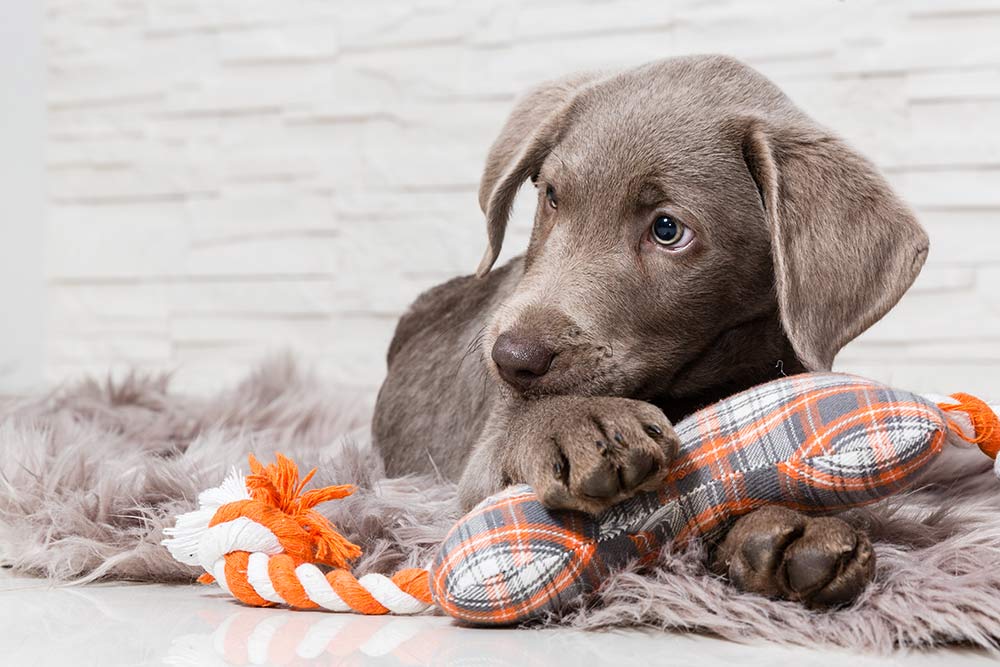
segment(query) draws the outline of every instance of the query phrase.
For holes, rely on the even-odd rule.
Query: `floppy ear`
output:
[[[479,190],[479,204],[486,216],[488,240],[488,248],[477,270],[477,275],[481,276],[489,272],[500,252],[511,207],[518,191],[524,181],[537,175],[542,163],[568,122],[572,100],[581,89],[599,77],[593,73],[582,73],[543,84],[522,98],[511,113],[489,152]]]
[[[829,370],[838,350],[881,318],[901,297],[919,273],[928,252],[928,238],[908,207],[895,195],[871,163],[821,128],[796,123],[777,128],[763,120],[750,121],[742,146],[744,158],[759,191],[772,236],[772,251],[778,302],[783,326],[800,361],[810,370]]]

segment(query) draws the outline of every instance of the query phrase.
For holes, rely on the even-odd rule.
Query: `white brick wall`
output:
[[[42,263],[43,215],[44,63],[39,36],[42,22],[42,8],[31,0],[6,3],[0,13],[0,160],[0,299],[4,314],[0,320],[0,394],[33,391],[41,383],[45,311]]]
[[[713,2],[406,0],[48,0],[46,20],[49,83],[47,285],[49,316],[46,377],[53,380],[108,367],[176,368],[181,385],[205,390],[230,380],[266,352],[290,347],[334,379],[370,388],[381,380],[384,352],[397,315],[418,292],[448,276],[473,270],[485,243],[475,192],[484,154],[518,91],[544,78],[580,68],[624,66],[683,52],[725,52],[743,58],[775,79],[806,109],[874,158],[917,210],[933,238],[932,253],[923,277],[895,312],[844,352],[839,365],[917,389],[964,389],[1000,394],[1000,0],[717,1]],[[521,199],[507,250],[524,247],[530,206]]]

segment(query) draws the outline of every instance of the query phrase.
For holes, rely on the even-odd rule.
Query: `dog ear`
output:
[[[766,218],[770,226],[776,289],[782,324],[800,361],[810,370],[829,370],[839,349],[880,319],[898,301],[919,273],[928,253],[929,239],[907,206],[896,196],[874,166],[840,140],[821,128],[794,121],[776,127],[774,122],[757,120],[748,122],[742,144],[743,157],[760,194]]]
[[[573,100],[580,91],[599,77],[594,73],[582,73],[540,85],[521,99],[511,113],[489,152],[479,188],[479,203],[486,217],[488,240],[488,247],[476,272],[481,276],[489,272],[500,252],[512,204],[521,185],[530,178],[534,178],[552,147],[568,124]]]

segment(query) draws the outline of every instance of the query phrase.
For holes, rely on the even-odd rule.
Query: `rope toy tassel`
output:
[[[978,445],[982,452],[991,458],[996,459],[1000,450],[1000,417],[988,403],[974,396],[966,393],[955,393],[950,396],[957,403],[939,404],[940,408],[947,413],[952,412],[964,413],[970,420],[974,434],[966,435],[961,428],[952,428],[960,437],[968,442]]]
[[[304,491],[317,470],[309,471],[301,481],[296,463],[278,453],[275,463],[264,466],[252,455],[248,458],[251,472],[245,479],[234,469],[220,486],[199,494],[199,509],[178,517],[175,527],[166,529],[163,544],[179,562],[201,566],[206,572],[197,580],[208,585],[214,582],[244,604],[260,607],[280,605],[303,609],[323,608],[332,611],[368,614],[416,614],[432,605],[428,572],[422,569],[404,569],[390,577],[372,573],[357,578],[348,570],[350,562],[361,555],[361,549],[338,532],[328,519],[314,509],[317,504],[349,496],[355,488],[347,484]]]

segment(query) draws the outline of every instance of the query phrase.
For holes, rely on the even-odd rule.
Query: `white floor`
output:
[[[547,630],[479,630],[458,627],[442,617],[373,617],[241,607],[212,587],[107,584],[78,587],[53,587],[45,581],[15,577],[0,571],[0,664],[5,665],[235,665],[475,665],[525,667],[561,665],[678,665],[704,667],[735,664],[744,667],[794,664],[863,667],[876,664],[949,665],[995,664],[986,654],[970,651],[945,651],[901,654],[887,658],[765,644],[743,645],[704,637],[641,632],[587,633]]]

